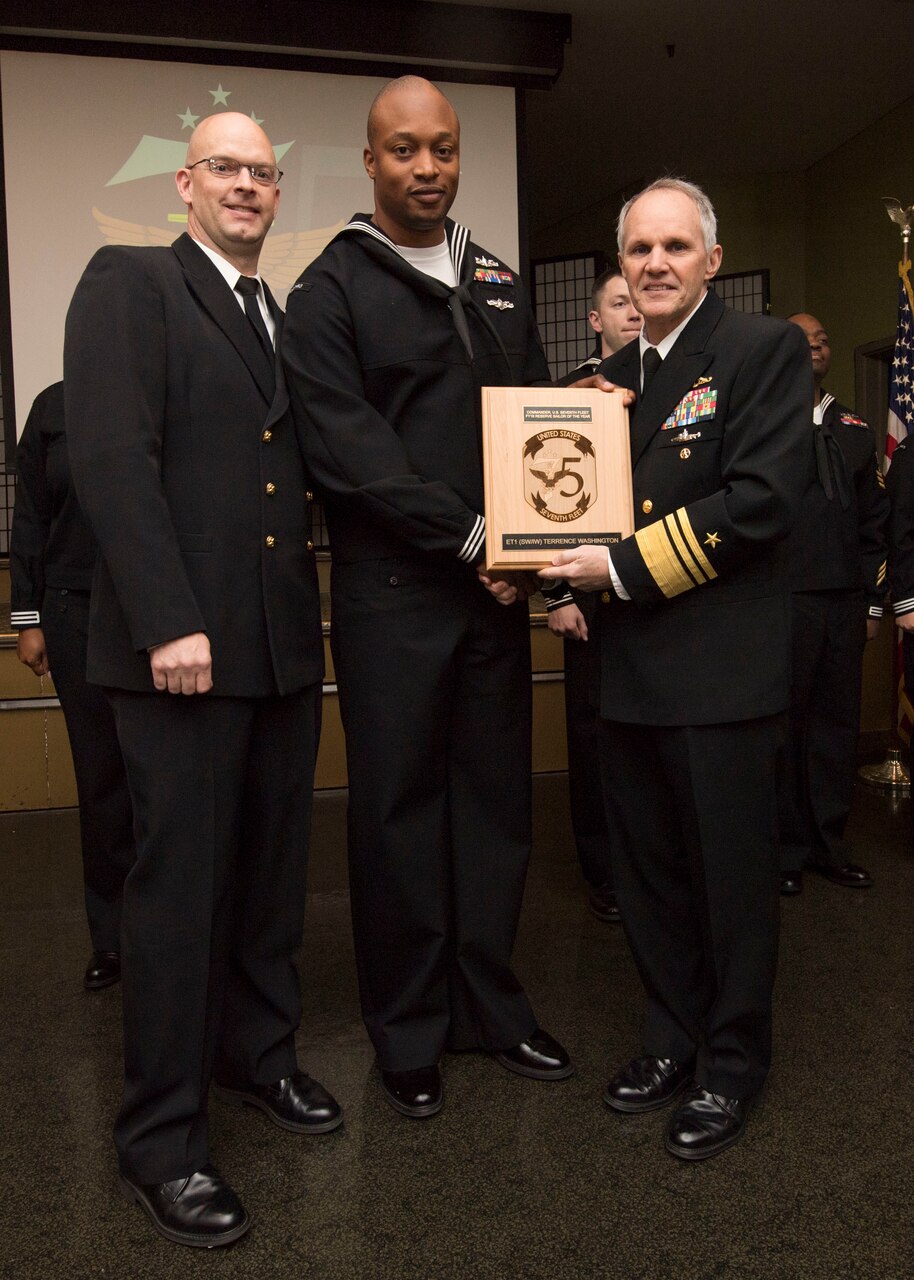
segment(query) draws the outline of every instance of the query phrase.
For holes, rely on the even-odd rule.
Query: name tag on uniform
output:
[[[717,390],[709,387],[691,389],[682,399],[673,412],[662,425],[662,430],[666,431],[688,426],[715,416],[718,396]]]

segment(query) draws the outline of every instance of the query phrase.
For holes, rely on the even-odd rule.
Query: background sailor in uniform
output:
[[[135,859],[132,811],[127,780],[111,707],[100,688],[85,679],[91,584],[97,548],[71,484],[65,428],[63,382],[58,382],[42,391],[33,404],[16,451],[17,484],[10,542],[11,626],[18,632],[17,656],[39,676],[50,673],[65,717],[77,788],[86,912],[93,951],[82,979],[86,990],[101,990],[120,980],[121,916],[124,880]]]
[[[713,209],[701,189],[675,179],[660,179],[624,205],[619,221],[620,262],[645,326],[641,336],[603,364],[609,382],[641,392],[630,424],[636,533],[611,549],[585,547],[559,554],[545,575],[584,589],[601,589],[601,752],[614,876],[623,922],[648,997],[641,1052],[609,1082],[604,1101],[627,1114],[660,1108],[688,1087],[666,1130],[669,1152],[692,1161],[715,1155],[742,1137],[751,1100],[762,1086],[770,1064],[771,1000],[777,953],[777,845],[774,770],[781,720],[789,700],[789,620],[786,585],[777,545],[792,525],[805,476],[813,385],[807,345],[795,325],[729,310],[707,286],[722,262]]]
[[[618,923],[620,916],[612,882],[608,833],[598,761],[596,692],[599,640],[596,633],[598,599],[593,593],[546,592],[547,623],[551,632],[564,638],[564,690],[568,768],[569,804],[577,854],[588,888],[587,901],[590,909],[600,921]],[[557,382],[564,387],[592,374],[602,362],[640,334],[643,319],[632,303],[626,282],[619,266],[603,272],[594,282],[588,321],[600,339],[595,356]]]
[[[808,339],[815,382],[815,404],[811,437],[809,478],[797,518],[786,543],[792,606],[792,682],[789,730],[779,778],[779,816],[782,894],[800,893],[803,868],[808,866],[840,886],[865,889],[873,883],[868,870],[851,862],[843,835],[852,800],[859,729],[863,650],[867,640],[875,637],[882,616],[886,569],[885,528],[889,507],[872,433],[867,424],[838,402],[822,386],[830,368],[830,347],[825,329],[815,317],[802,313],[790,317]]]
[[[557,386],[568,386],[596,372],[604,360],[639,335],[642,325],[642,317],[632,304],[627,284],[620,268],[614,265],[595,278],[591,294],[591,306],[588,312],[588,323],[597,336],[597,344],[591,356],[579,366],[558,379]]]

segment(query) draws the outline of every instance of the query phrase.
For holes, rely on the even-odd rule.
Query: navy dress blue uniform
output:
[[[186,234],[170,248],[104,248],[91,260],[76,290],[67,319],[64,365],[67,419],[73,480],[101,551],[94,581],[88,655],[88,678],[107,687],[127,768],[137,828],[138,861],[126,882],[124,912],[125,1092],[114,1135],[123,1174],[137,1184],[159,1183],[187,1176],[207,1164],[207,1094],[215,1061],[218,1079],[267,1085],[296,1071],[294,1038],[302,1007],[294,957],[301,941],[313,772],[319,725],[322,642],[316,568],[309,538],[309,489],[282,378],[218,268]],[[213,692],[184,697],[154,690],[148,652],[153,645],[205,631],[212,650]],[[266,292],[277,334],[282,314]]]
[[[447,219],[446,238],[458,285],[453,288],[415,269],[366,215],[356,215],[290,292],[283,340],[287,376],[309,466],[322,493],[333,551],[331,639],[347,746],[351,901],[363,1015],[382,1070],[398,1072],[432,1066],[445,1048],[505,1050],[528,1038],[537,1021],[510,964],[530,847],[530,659],[527,605],[500,606],[478,582],[476,568],[484,556],[483,483],[480,450],[480,387],[550,383],[525,291],[506,266],[470,242],[468,230]]]
[[[57,382],[40,393],[33,404],[18,445],[16,457],[17,485],[10,544],[11,624],[16,631],[37,627],[43,631],[50,669],[66,722],[77,788],[86,912],[93,952],[120,952],[121,908],[124,880],[135,858],[131,803],[111,707],[100,689],[86,681],[86,658],[91,584],[97,549],[72,487],[67,451],[63,383]]]
[[[812,426],[808,478],[798,517],[786,544],[792,603],[792,686],[789,730],[779,782],[779,817],[782,872],[799,872],[807,864],[837,869],[850,862],[843,835],[851,805],[859,724],[863,650],[866,642],[866,619],[882,617],[886,570],[885,530],[889,504],[871,430],[865,422],[823,390],[820,404],[822,423]]]
[[[813,386],[807,345],[800,331],[785,322],[733,312],[712,291],[693,315],[632,412],[631,436],[636,533],[612,548],[612,562],[630,602],[604,591],[601,619],[601,752],[615,886],[626,932],[647,994],[643,1053],[687,1063],[694,1057],[696,1083],[727,1098],[747,1098],[758,1090],[770,1065],[771,993],[777,954],[778,887],[774,764],[782,718],[789,701],[789,608],[779,544],[792,526],[804,482]],[[636,340],[609,359],[599,371],[615,384],[639,391],[641,354]]]

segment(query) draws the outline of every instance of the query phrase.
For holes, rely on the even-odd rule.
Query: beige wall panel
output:
[[[533,684],[533,773],[564,771],[567,767],[567,752],[564,701],[564,684],[561,681]]]
[[[321,737],[315,776],[315,788],[319,790],[345,787],[347,783],[345,748],[345,741],[339,713],[338,698],[336,694],[325,694],[323,700]]]
[[[69,807],[76,803],[75,783],[73,779],[72,765],[62,712],[58,708],[0,712],[0,811]]]
[[[545,627],[531,627],[531,645],[532,663],[534,672],[541,672],[562,671],[564,666],[563,642]]]

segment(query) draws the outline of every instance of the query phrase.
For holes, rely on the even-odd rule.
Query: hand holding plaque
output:
[[[623,389],[607,392],[581,388],[486,388],[482,389],[487,570],[536,570],[548,565],[557,552],[585,545],[612,545],[634,532],[628,417]]]

